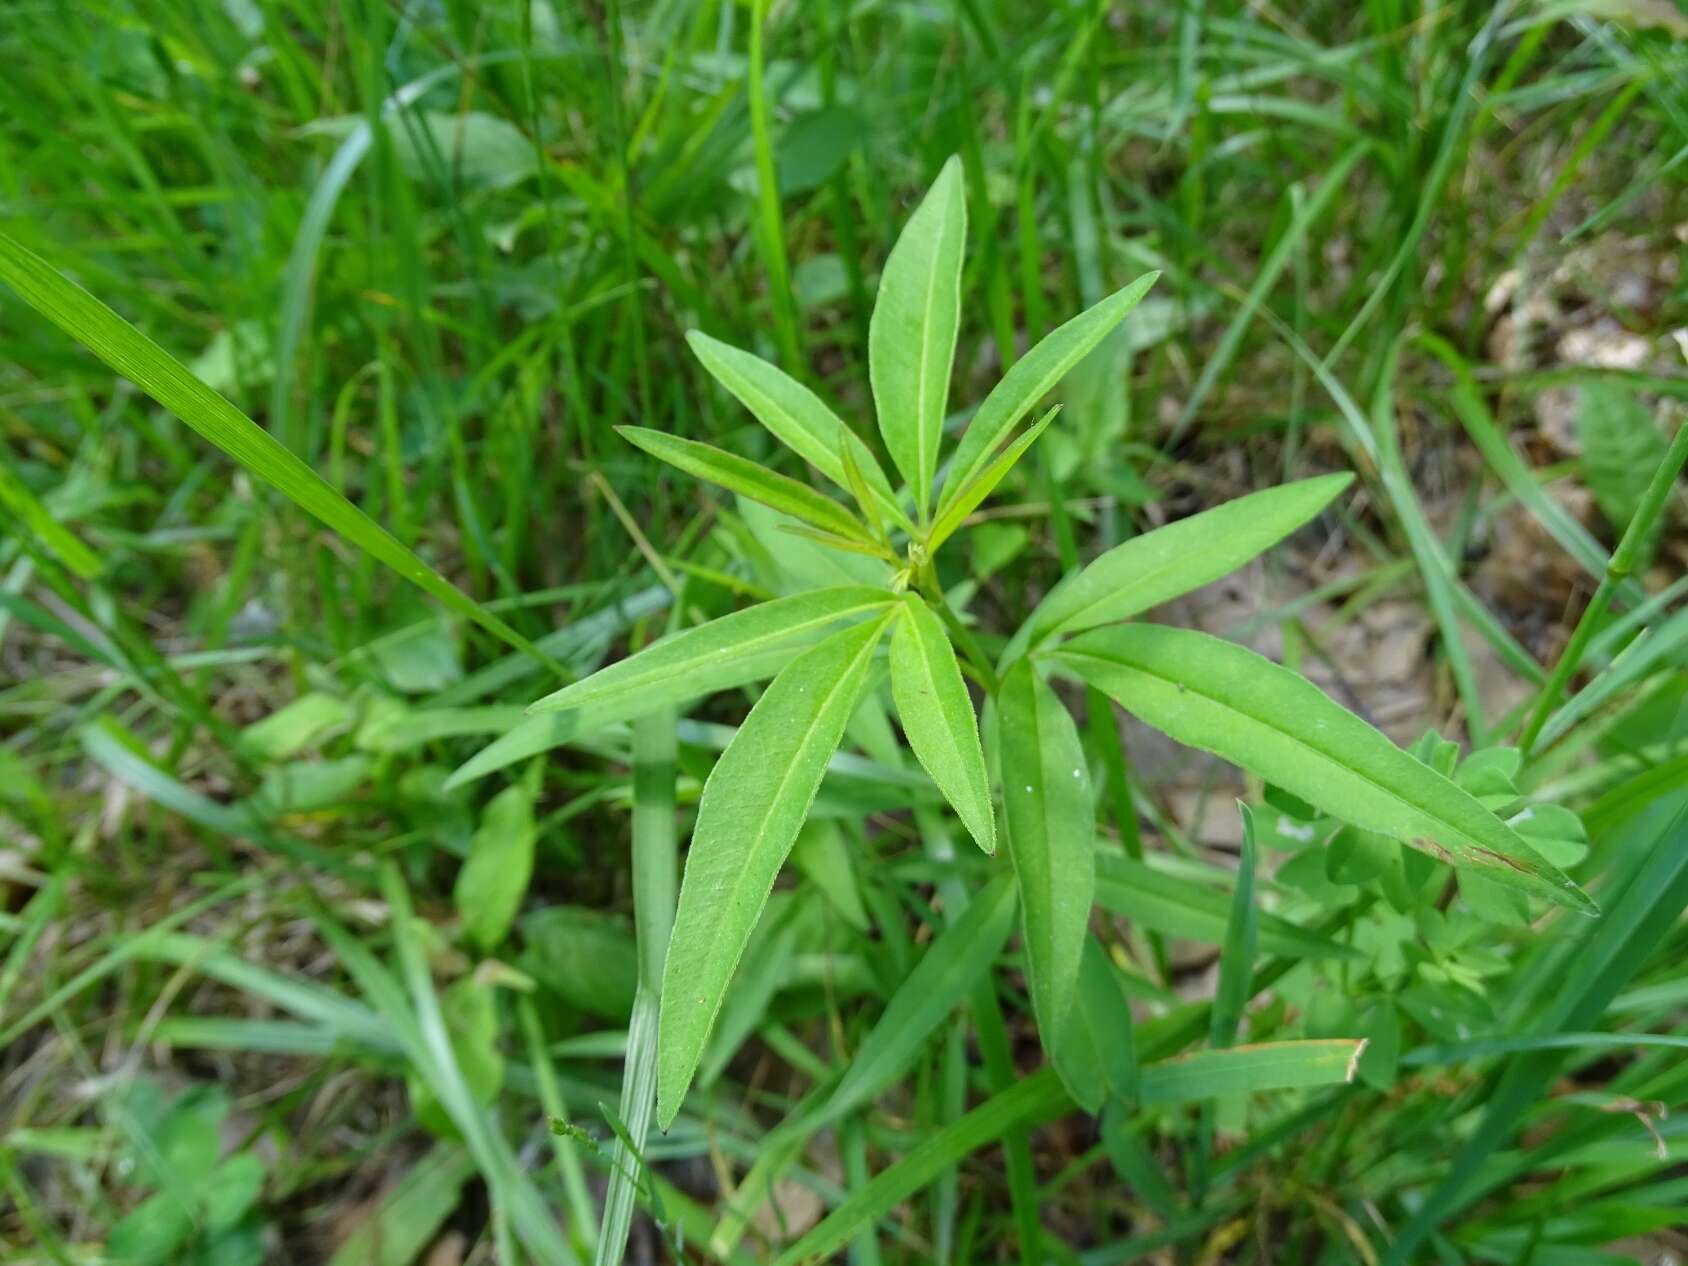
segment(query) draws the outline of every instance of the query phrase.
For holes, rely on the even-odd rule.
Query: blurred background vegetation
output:
[[[942,580],[998,642],[1064,571],[1133,533],[1288,478],[1354,469],[1357,491],[1262,563],[1161,615],[1253,644],[1301,670],[1404,744],[1433,728],[1473,749],[1515,741],[1688,399],[1688,17],[1669,0],[1361,4],[633,0],[14,0],[0,30],[0,230],[111,305],[568,675],[835,565],[721,495],[669,475],[613,434],[625,422],[703,439],[803,474],[691,358],[688,329],[753,349],[817,389],[874,445],[864,341],[879,268],[912,204],[950,153],[964,159],[970,219],[953,421],[1041,334],[1148,269],[1164,272],[1150,299],[1059,388],[1063,418],[992,501]],[[625,730],[492,747],[558,675],[431,600],[277,494],[0,287],[0,1256],[9,1261],[570,1262],[598,1246],[635,965],[628,845],[635,747]],[[636,1169],[631,1260],[766,1261],[923,1143],[944,1163],[840,1252],[874,1261],[1379,1262],[1454,1164],[1463,1185],[1411,1260],[1579,1263],[1681,1254],[1687,1026],[1676,813],[1688,800],[1683,510],[1675,497],[1576,685],[1524,760],[1485,758],[1531,804],[1568,807],[1562,863],[1636,934],[1505,910],[1399,909],[1368,860],[1303,851],[1293,808],[1264,843],[1254,1036],[1369,1036],[1354,1085],[1064,1119],[961,1147],[951,1123],[1041,1059],[1012,949],[878,1102],[783,1151],[768,1133],[840,1068],[942,924],[934,886],[976,871],[880,712],[860,717],[735,991],[688,1111]],[[1240,779],[1098,711],[1089,726],[1120,869],[1095,928],[1135,1009],[1144,1058],[1199,1048],[1233,886]],[[747,697],[713,699],[680,725],[672,786],[683,824]],[[516,839],[534,862],[493,867],[494,898],[460,876],[463,857]],[[1001,1007],[1007,1046],[981,1053],[969,1014]],[[1592,993],[1560,991],[1594,955]]]

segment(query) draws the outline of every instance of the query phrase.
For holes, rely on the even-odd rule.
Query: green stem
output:
[[[1542,690],[1519,745],[1529,755],[1548,717],[1564,689],[1580,665],[1613,593],[1627,580],[1637,564],[1654,527],[1663,512],[1674,483],[1688,457],[1688,422],[1679,427],[1661,464],[1654,473],[1633,516],[1609,562],[1605,574]]]

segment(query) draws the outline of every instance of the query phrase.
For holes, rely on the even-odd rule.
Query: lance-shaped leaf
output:
[[[1062,1038],[1050,1055],[1055,1068],[1070,1096],[1086,1111],[1095,1115],[1109,1097],[1129,1102],[1135,1097],[1139,1073],[1136,1057],[1134,1026],[1130,1007],[1104,951],[1094,937],[1085,937],[1074,1004],[1062,1021]]]
[[[1095,882],[1093,801],[1082,746],[1071,716],[1029,660],[1022,660],[1005,678],[998,698],[1002,780],[1009,852],[1019,884],[1031,990],[1038,1026],[1048,1048],[1060,1040],[1064,1016],[1073,1003]]]
[[[843,506],[799,481],[772,472],[755,462],[707,444],[640,427],[618,426],[616,432],[639,448],[689,474],[762,503],[833,535],[864,542],[872,541],[863,524]]]
[[[845,586],[805,592],[763,603],[665,637],[632,656],[537,701],[528,710],[535,713],[591,708],[593,724],[599,727],[717,691],[750,683],[777,671],[805,643],[832,624],[886,608],[895,601],[886,591],[864,586]]]
[[[1352,475],[1338,474],[1295,482],[1239,498],[1131,539],[1105,553],[1060,584],[1041,603],[1005,652],[1005,662],[1056,633],[1072,633],[1131,617],[1224,576],[1308,522],[1351,482]]]
[[[1596,910],[1591,900],[1558,870],[1539,857],[1521,837],[1461,787],[1415,759],[1300,676],[1243,647],[1194,631],[1144,623],[1086,632],[1054,652],[1054,658],[1144,721],[1184,744],[1220,755],[1338,818],[1394,838],[1455,865],[1467,866],[1585,913]]]
[[[747,717],[705,783],[684,874],[663,979],[659,1037],[658,1116],[664,1130],[673,1120],[695,1071],[734,972],[861,693],[885,621],[880,619],[836,633],[791,662],[776,678]]]
[[[952,156],[905,227],[885,264],[869,329],[869,373],[879,426],[893,461],[914,492],[918,516],[925,521],[945,415],[960,314],[960,288],[966,221],[960,161]]]
[[[996,850],[995,827],[988,777],[975,714],[952,647],[938,616],[916,595],[904,593],[901,617],[894,623],[890,651],[892,693],[911,748],[980,847],[988,854]]]
[[[893,995],[879,1021],[856,1050],[844,1075],[814,1125],[837,1120],[871,1099],[903,1073],[932,1032],[985,973],[1006,942],[1012,928],[1015,905],[1014,887],[1003,874],[974,899],[956,922],[938,936]]]
[[[904,527],[911,527],[886,477],[867,445],[811,390],[768,361],[695,330],[687,335],[688,342],[704,367],[776,437],[842,488],[852,488],[840,451],[847,445],[865,486],[878,508]]]
[[[928,552],[935,552],[962,524],[965,520],[990,494],[1061,411],[1058,405],[1052,407],[1031,427],[984,467],[974,479],[938,514],[927,544]]]
[[[940,512],[950,507],[989,461],[1021,419],[1084,357],[1088,354],[1134,309],[1160,276],[1157,272],[1146,274],[1051,332],[1010,368],[977,409],[959,443],[947,473],[940,502]]]

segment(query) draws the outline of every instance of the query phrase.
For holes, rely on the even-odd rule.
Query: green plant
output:
[[[692,342],[702,362],[765,427],[852,497],[854,508],[715,446],[625,427],[626,439],[683,471],[778,511],[784,531],[881,565],[882,584],[812,589],[763,603],[668,638],[534,704],[534,712],[580,711],[599,725],[677,706],[708,692],[773,677],[704,784],[663,973],[657,1061],[657,1120],[666,1127],[677,1115],[738,966],[847,725],[872,681],[879,649],[887,641],[891,696],[909,746],[978,846],[992,854],[999,838],[992,784],[1000,785],[1002,832],[1017,887],[1033,1011],[1049,1059],[1069,1096],[1092,1112],[1128,1089],[1131,1067],[1114,1068],[1128,1017],[1118,991],[1086,987],[1087,930],[1095,894],[1096,803],[1078,725],[1050,678],[1074,678],[1184,744],[1218,754],[1373,839],[1411,846],[1499,889],[1591,912],[1594,904],[1535,846],[1437,764],[1418,761],[1296,674],[1235,643],[1132,618],[1230,571],[1312,520],[1350,483],[1349,475],[1325,476],[1254,494],[1127,541],[1061,581],[992,660],[939,582],[938,553],[1052,422],[1054,410],[1015,436],[1040,399],[1124,319],[1156,280],[1151,273],[1056,330],[1013,366],[974,412],[940,473],[959,301],[966,220],[959,160],[951,159],[908,222],[885,266],[869,331],[869,371],[880,436],[904,487],[896,491],[869,448],[820,398],[773,366],[697,334]],[[982,742],[967,677],[985,698]]]
[[[111,1260],[131,1266],[160,1266],[164,1263],[191,1263],[206,1266],[254,1266],[264,1260],[264,1223],[255,1210],[265,1179],[265,1166],[256,1151],[239,1149],[224,1157],[221,1133],[231,1105],[227,1094],[215,1086],[193,1087],[169,1097],[154,1081],[138,1079],[112,1107],[120,1133],[128,1139],[118,1167],[130,1186],[152,1191],[112,1227],[106,1248]]]

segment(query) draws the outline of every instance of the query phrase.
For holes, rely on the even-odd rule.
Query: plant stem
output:
[[[1661,464],[1655,471],[1632,518],[1608,564],[1604,577],[1581,617],[1567,645],[1541,691],[1520,743],[1528,757],[1559,696],[1579,666],[1613,593],[1628,578],[1640,558],[1648,538],[1664,510],[1670,491],[1688,456],[1688,422],[1679,427]]]

